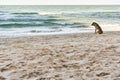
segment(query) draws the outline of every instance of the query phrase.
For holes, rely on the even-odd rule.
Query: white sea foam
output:
[[[63,14],[62,12],[38,12],[38,14],[43,15],[52,15]]]
[[[108,24],[106,25],[101,25],[101,27],[102,27],[104,31],[120,31],[120,24]]]
[[[73,28],[68,28],[54,29],[41,28],[35,27],[37,28],[18,28],[4,29],[4,31],[2,31],[3,29],[4,28],[0,28],[0,37],[12,37],[23,36],[27,36],[30,35],[28,36],[33,35],[46,35],[61,34],[76,33],[91,32],[93,32],[93,29],[91,28],[77,28],[71,29]]]

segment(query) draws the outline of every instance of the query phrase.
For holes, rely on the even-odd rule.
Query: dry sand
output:
[[[87,33],[69,34],[59,35],[39,36],[18,37],[16,38],[0,38],[0,80],[120,80],[120,32],[105,32],[104,34],[100,35],[95,34],[91,33]]]

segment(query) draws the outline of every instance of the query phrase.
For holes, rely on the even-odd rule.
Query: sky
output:
[[[114,5],[115,4],[117,4],[115,5],[120,4],[120,0],[0,0],[0,5],[101,5],[101,4],[105,5],[105,4],[109,5],[113,4]]]

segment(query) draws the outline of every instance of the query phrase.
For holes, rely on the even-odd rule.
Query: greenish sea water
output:
[[[0,8],[0,36],[8,36],[13,35],[11,36],[28,35],[37,35],[52,34],[63,33],[67,33],[86,32],[92,32],[93,30],[94,29],[90,27],[92,22],[97,22],[102,25],[109,25],[120,24],[120,5],[70,5],[56,5],[52,6],[48,5],[40,6],[30,6],[26,5],[22,6],[17,6],[1,5]]]

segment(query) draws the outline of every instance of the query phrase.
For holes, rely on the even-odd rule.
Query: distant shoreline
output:
[[[9,38],[7,39],[12,38],[10,39],[15,38],[21,38],[34,37],[42,37],[55,36],[65,36],[78,35],[89,35],[87,34],[91,35],[95,35],[97,36],[101,35],[99,36],[104,35],[111,33],[111,34],[114,33],[119,33],[120,31],[104,31],[103,34],[95,34],[95,32],[78,32],[74,33],[76,32],[72,33],[64,33],[50,34],[44,34],[32,35],[28,35],[14,36],[0,36],[1,40],[3,38],[7,38],[5,39]]]
[[[1,6],[120,6],[120,4],[102,4],[96,5],[98,4],[94,4],[88,5],[90,4],[86,5],[88,4],[84,5],[69,5],[65,4],[67,5],[0,5]]]

